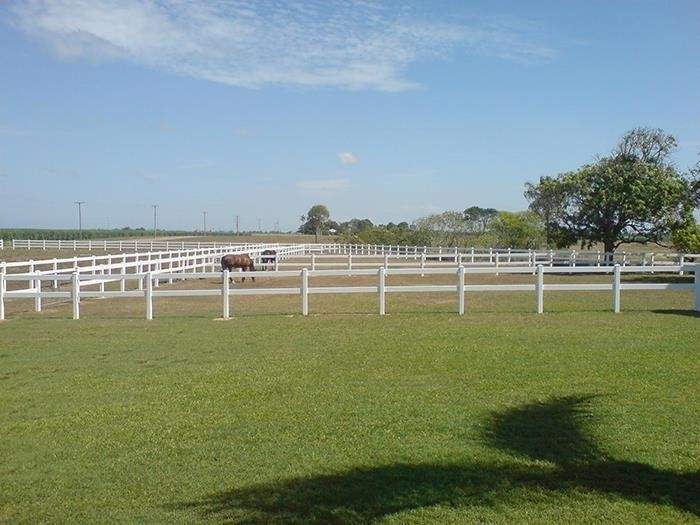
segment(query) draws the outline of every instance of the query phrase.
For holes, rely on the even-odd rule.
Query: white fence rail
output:
[[[622,251],[611,253],[588,250],[540,250],[507,248],[449,247],[410,246],[405,245],[353,244],[323,243],[313,244],[289,243],[283,244],[275,243],[279,246],[293,246],[301,249],[303,254],[325,254],[361,256],[389,256],[417,260],[424,256],[427,260],[449,261],[468,263],[487,262],[491,264],[507,264],[530,261],[532,265],[540,264],[553,266],[558,265],[574,266],[581,265],[612,265],[619,262],[622,266],[667,264],[682,265],[686,262],[700,259],[700,254],[687,254],[671,252],[630,252]],[[31,240],[13,239],[11,243],[12,249],[74,250],[133,251],[165,251],[228,247],[233,248],[240,248],[245,252],[260,243],[233,243],[157,240]]]
[[[263,244],[280,244],[278,243],[249,243],[190,241],[156,240],[131,239],[121,240],[115,239],[109,240],[59,240],[13,239],[10,246],[14,250],[28,250],[32,249],[49,250],[86,250],[90,251],[97,250],[107,251],[111,250],[126,251],[166,251],[229,247],[246,249]],[[4,248],[1,240],[0,240],[0,249]]]
[[[651,273],[651,268],[643,266],[630,266],[561,268],[539,265],[535,268],[536,280],[535,284],[466,284],[465,279],[468,274],[496,274],[496,269],[491,267],[413,268],[394,268],[330,270],[282,270],[275,272],[256,271],[245,273],[248,277],[299,278],[298,286],[274,288],[235,288],[230,286],[228,270],[217,272],[186,273],[186,269],[202,267],[200,261],[207,255],[198,255],[190,265],[179,268],[177,272],[157,270],[135,273],[124,273],[108,275],[84,275],[77,272],[70,274],[0,274],[0,320],[5,319],[5,300],[34,298],[36,311],[41,311],[43,298],[71,299],[74,320],[80,318],[80,298],[112,298],[139,297],[144,299],[146,318],[153,319],[155,298],[164,297],[190,297],[219,296],[222,300],[222,318],[229,318],[231,314],[231,297],[246,295],[299,295],[301,300],[301,313],[307,316],[309,312],[308,296],[315,294],[369,293],[378,295],[379,314],[386,314],[386,293],[452,293],[456,295],[457,312],[461,315],[465,313],[465,296],[471,293],[488,292],[535,292],[536,313],[544,313],[544,291],[612,291],[612,310],[617,313],[621,307],[621,291],[626,290],[694,290],[694,309],[700,312],[700,263],[681,267],[668,267],[659,271],[670,272],[689,271],[694,273],[694,283],[633,283],[621,282],[621,273]],[[420,274],[451,275],[455,277],[455,284],[400,285],[392,286],[386,284],[386,277],[392,275],[422,275]],[[377,285],[311,287],[308,280],[313,277],[373,276],[377,278]],[[211,289],[179,289],[157,290],[157,283],[167,279],[220,279],[221,287]],[[555,283],[547,284],[544,280],[545,274],[613,274],[611,283]],[[43,291],[42,284],[47,281],[59,281],[70,285],[70,290]],[[533,274],[533,267],[507,267],[499,271],[508,274]],[[7,290],[6,282],[27,281],[31,283],[30,289]],[[120,291],[105,291],[104,282],[120,281]],[[126,290],[125,282],[135,280],[141,284],[137,290]],[[98,285],[99,290],[83,290],[86,286]]]

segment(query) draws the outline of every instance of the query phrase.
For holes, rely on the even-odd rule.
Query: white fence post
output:
[[[222,273],[222,293],[223,319],[230,319],[229,296],[229,269],[224,269]]]
[[[379,315],[385,315],[385,289],[386,271],[386,267],[380,267],[378,271],[379,279],[378,294],[379,292]]]
[[[696,263],[694,267],[694,274],[695,296],[695,301],[694,308],[696,312],[700,312],[700,263]]]
[[[312,271],[316,269],[315,253],[311,253],[311,269]]]
[[[42,291],[42,279],[34,279],[35,297],[35,312],[41,312],[42,308],[42,299],[41,295]],[[36,275],[41,275],[37,270]]]
[[[79,273],[75,271],[72,275],[72,301],[73,319],[78,320],[80,317],[80,286]]]
[[[127,259],[126,254],[122,254],[122,265],[121,270],[122,276],[120,282],[120,291],[123,292],[125,291],[126,282],[126,278],[125,277],[127,272],[126,259]]]
[[[619,264],[614,264],[614,276],[612,290],[613,288],[613,308],[615,313],[620,313],[620,277],[621,273]]]
[[[421,255],[421,259],[420,266],[421,270],[424,270],[426,261],[426,255],[425,250]],[[425,277],[423,276],[425,275],[423,271],[421,271],[421,277]]]
[[[544,269],[542,265],[537,265],[537,280],[536,284],[537,306],[537,314],[543,314],[544,293],[543,295],[544,287]]]
[[[308,270],[304,267],[301,272],[301,284],[302,306],[302,315],[308,315]]]
[[[145,295],[146,301],[146,320],[153,320],[153,280],[151,272],[149,271],[146,276],[146,291]]]
[[[5,291],[5,265],[4,261],[0,267],[0,321],[5,320],[5,307],[4,303]]]
[[[679,270],[679,275],[682,276],[684,275],[683,267],[684,263],[684,254],[680,254],[679,263],[679,264],[681,267],[680,272]]]
[[[460,264],[457,271],[458,279],[457,285],[458,299],[458,311],[459,315],[464,315],[465,309],[465,268]]]

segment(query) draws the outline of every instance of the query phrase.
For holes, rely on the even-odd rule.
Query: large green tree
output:
[[[313,233],[315,236],[315,242],[318,242],[318,238],[324,228],[328,223],[330,218],[330,214],[328,209],[325,205],[317,204],[312,206],[306,214],[301,216],[302,225],[299,229],[299,233]]]
[[[675,227],[692,217],[693,198],[691,181],[679,173],[668,159],[676,144],[675,138],[658,130],[639,128],[627,133],[609,155],[579,169],[552,177],[542,177],[537,185],[527,185],[525,195],[530,201],[530,209],[540,215],[545,223],[549,241],[554,240],[557,245],[565,245],[578,241],[589,246],[598,242],[603,243],[606,252],[613,252],[621,243],[634,241],[643,242],[657,242],[666,240]]]

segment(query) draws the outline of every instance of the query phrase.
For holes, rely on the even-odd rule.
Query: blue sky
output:
[[[368,217],[377,222],[410,220],[433,212],[479,205],[515,211],[527,206],[522,194],[524,182],[574,168],[610,150],[621,133],[635,126],[660,127],[676,135],[681,143],[674,159],[682,169],[696,163],[700,149],[700,4],[697,0],[376,2],[353,0],[314,2],[153,0],[11,0],[0,5],[0,227],[75,227],[75,200],[85,200],[86,227],[151,225],[151,203],[158,203],[162,227],[197,228],[206,209],[211,228],[231,228],[236,214],[241,215],[241,229],[272,228],[276,220],[284,230],[298,227],[298,217],[317,201],[328,205],[334,218]]]

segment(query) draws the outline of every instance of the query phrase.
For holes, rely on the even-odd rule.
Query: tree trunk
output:
[[[319,233],[320,227],[317,226],[315,229],[315,243],[318,244]]]
[[[612,264],[613,260],[613,254],[616,248],[614,240],[605,240],[604,242],[605,260],[607,264]]]

